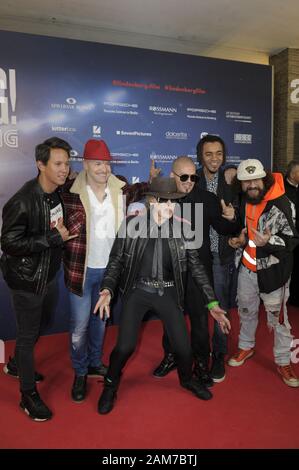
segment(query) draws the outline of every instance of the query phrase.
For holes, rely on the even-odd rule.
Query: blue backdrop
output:
[[[81,156],[84,143],[90,138],[103,138],[118,161],[112,170],[117,174],[123,174],[131,182],[147,179],[151,159],[155,159],[164,174],[168,174],[172,162],[178,155],[188,155],[195,158],[195,148],[200,137],[205,133],[219,134],[226,142],[228,150],[228,162],[237,164],[240,160],[251,157],[261,159],[267,168],[271,168],[272,70],[270,66],[258,65],[186,55],[63,39],[0,31],[0,210],[10,196],[27,180],[36,175],[34,156],[35,145],[54,135],[69,141],[73,148],[72,165],[76,170],[81,170]],[[14,320],[6,287],[0,278],[0,338],[5,339],[15,336]],[[60,302],[53,331],[60,331],[67,328],[68,309],[64,288],[62,284]]]

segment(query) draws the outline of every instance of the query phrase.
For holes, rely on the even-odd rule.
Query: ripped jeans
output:
[[[262,298],[267,315],[267,322],[270,329],[274,331],[274,342],[273,351],[276,365],[287,365],[290,363],[291,351],[290,351],[293,338],[290,325],[288,319],[286,303],[289,296],[289,281],[282,287],[272,292],[267,294],[259,292],[257,277],[257,273],[249,270],[241,264],[238,277],[237,301],[241,327],[239,337],[239,348],[247,350],[255,347],[255,335],[258,321],[260,298]],[[280,323],[280,313],[283,313],[283,321]]]

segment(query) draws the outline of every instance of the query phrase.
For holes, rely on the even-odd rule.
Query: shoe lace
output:
[[[291,364],[288,365],[282,366],[281,365],[281,369],[285,376],[287,376],[289,378],[297,378],[292,368]]]

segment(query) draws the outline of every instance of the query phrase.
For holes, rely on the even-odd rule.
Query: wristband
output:
[[[216,301],[213,301],[207,304],[207,308],[210,310],[212,309],[217,305],[219,305],[219,301],[215,300]]]

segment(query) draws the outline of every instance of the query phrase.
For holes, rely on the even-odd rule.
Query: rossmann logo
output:
[[[177,113],[177,108],[173,107],[155,106],[149,106],[149,110],[153,112],[154,114],[165,115],[172,115],[176,113]]]
[[[171,139],[186,140],[188,138],[188,134],[185,132],[181,132],[167,131],[165,134],[165,138],[167,139]]]

